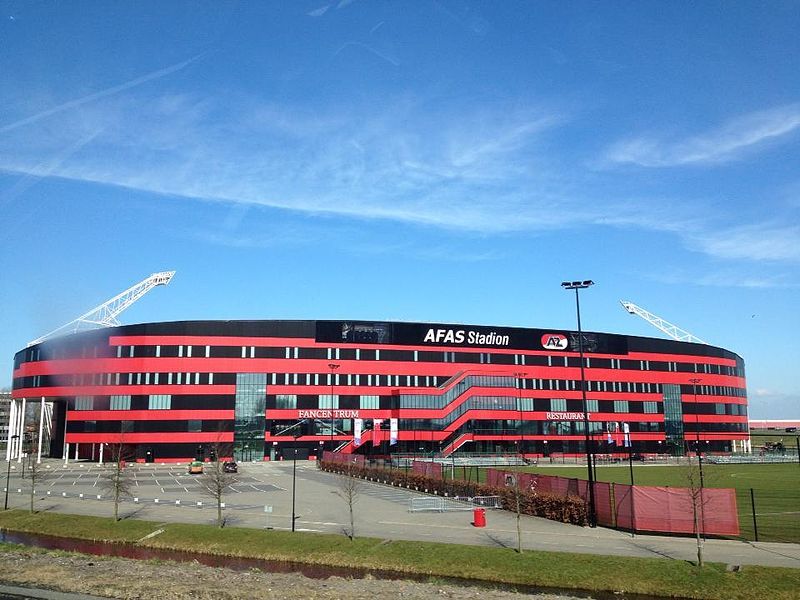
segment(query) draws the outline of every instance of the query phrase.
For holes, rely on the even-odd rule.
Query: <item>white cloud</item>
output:
[[[742,259],[757,261],[777,261],[800,262],[800,226],[795,224],[786,224],[770,222],[717,230],[709,230],[702,233],[693,233],[688,236],[688,242],[691,247],[718,258],[735,260]]]
[[[613,163],[629,163],[647,167],[668,167],[692,164],[722,163],[738,159],[745,152],[760,144],[785,136],[800,127],[800,102],[766,110],[750,113],[734,119],[717,128],[688,138],[675,140],[665,140],[654,137],[642,136],[622,140],[612,145],[605,153],[606,161]]]

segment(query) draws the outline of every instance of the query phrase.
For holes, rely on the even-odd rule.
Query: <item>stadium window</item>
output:
[[[276,396],[276,409],[297,409],[297,395],[291,394],[280,394]]]
[[[247,347],[243,346],[241,348],[241,358],[246,358],[246,348]]]
[[[376,349],[375,352],[375,360],[380,360],[380,349]]]
[[[567,411],[567,403],[566,399],[550,399],[550,411]]]
[[[187,420],[187,430],[190,432],[202,432],[202,420]]]
[[[134,347],[135,346],[130,346],[129,349],[129,357],[134,357],[134,352],[135,354]]]
[[[380,396],[376,395],[361,395],[359,401],[359,409],[374,409],[376,410],[380,408],[379,404]]]
[[[644,414],[658,414],[658,403],[653,401],[644,401],[643,404]]]
[[[167,385],[171,385],[173,382],[173,374],[174,373],[170,372],[167,375]]]
[[[179,358],[183,357],[183,345],[179,345],[178,348],[178,356]]]
[[[157,395],[149,395],[148,409],[153,410],[167,410],[171,408],[171,394],[159,394]]]
[[[208,383],[209,385],[213,385],[213,380],[214,374],[213,372],[208,374]]]
[[[319,397],[319,409],[339,409],[339,395],[321,394]]]
[[[74,410],[93,410],[94,402],[94,396],[76,396],[74,404]]]
[[[592,400],[588,399],[586,400],[587,410],[589,412],[599,412],[599,407],[598,400]]]
[[[131,402],[131,395],[111,395],[110,398],[110,402],[109,406],[110,410],[130,410]]]
[[[629,405],[628,401],[624,400],[614,400],[614,413],[629,413]]]
[[[117,358],[121,358],[122,356],[122,346],[117,346]]]
[[[361,360],[361,349],[357,348],[355,351],[355,360]]]
[[[187,345],[187,349],[186,356],[188,357],[192,357],[192,347],[191,345]]]

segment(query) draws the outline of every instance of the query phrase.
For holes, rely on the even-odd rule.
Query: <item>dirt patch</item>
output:
[[[121,599],[210,600],[265,599],[371,600],[376,597],[427,600],[434,597],[456,600],[480,599],[515,600],[574,600],[566,596],[543,594],[532,595],[474,587],[445,584],[368,579],[349,579],[338,577],[315,579],[298,574],[269,573],[256,570],[242,572],[190,563],[148,561],[35,551],[22,548],[18,551],[0,551],[0,577],[3,583]]]

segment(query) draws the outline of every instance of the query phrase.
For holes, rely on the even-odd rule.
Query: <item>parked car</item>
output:
[[[202,462],[198,461],[194,461],[189,464],[188,471],[189,475],[199,474],[203,474],[204,470]]]
[[[226,461],[223,465],[223,469],[225,473],[238,473],[238,466],[236,462],[234,461]]]

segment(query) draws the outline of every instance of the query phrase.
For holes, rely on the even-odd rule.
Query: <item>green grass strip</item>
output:
[[[722,564],[710,563],[702,570],[684,561],[676,560],[606,556],[553,552],[527,551],[521,555],[509,549],[423,542],[389,541],[372,538],[358,538],[352,542],[338,535],[231,528],[220,530],[212,526],[127,520],[115,524],[107,518],[51,513],[32,514],[21,511],[0,512],[0,529],[59,536],[92,541],[135,542],[156,529],[165,529],[164,533],[143,542],[142,546],[229,556],[350,568],[387,570],[419,576],[468,578],[494,583],[596,591],[637,593],[668,597],[729,600],[767,598],[772,600],[795,599],[800,588],[800,569],[745,566],[738,572],[727,572]]]

